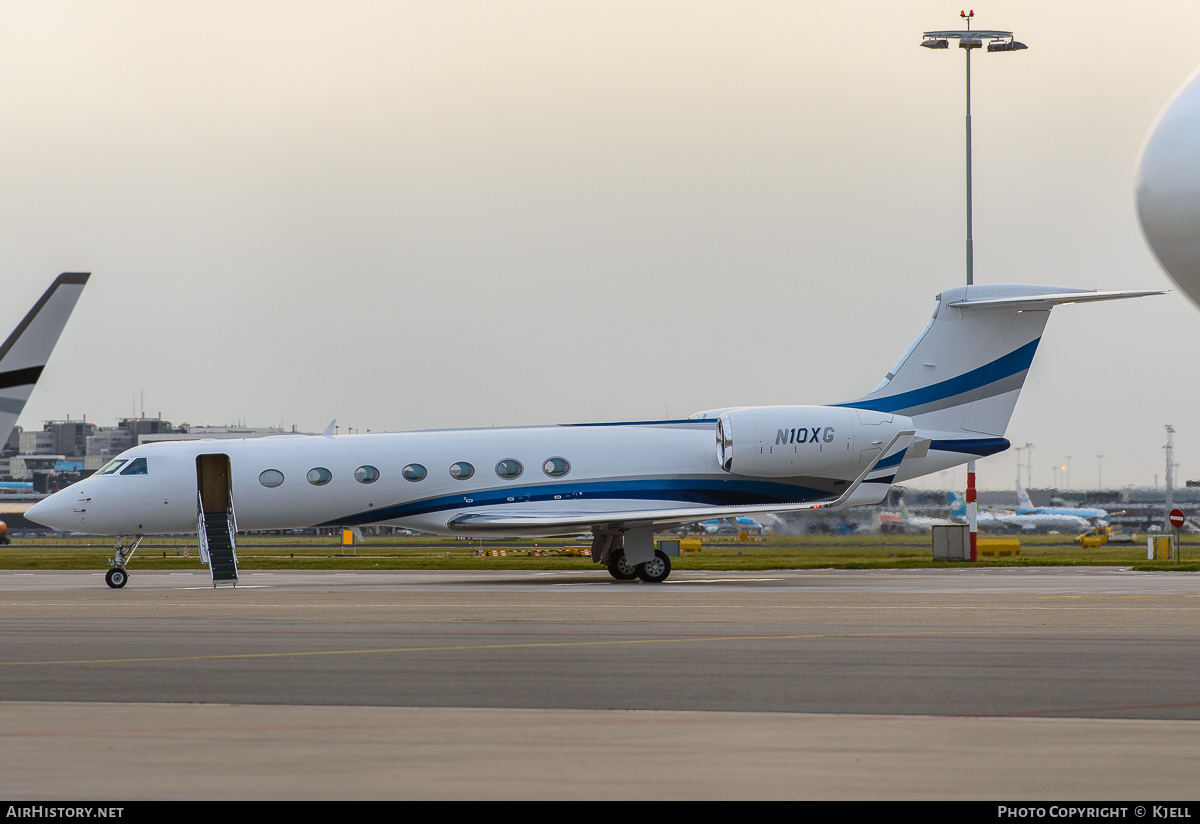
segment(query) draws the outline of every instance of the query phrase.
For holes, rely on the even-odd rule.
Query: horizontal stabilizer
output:
[[[948,306],[958,309],[971,309],[992,307],[1019,310],[1045,310],[1054,306],[1075,303],[1113,300],[1165,294],[1165,291],[1156,291],[1083,290],[1051,294],[975,299],[968,298],[949,302]]]

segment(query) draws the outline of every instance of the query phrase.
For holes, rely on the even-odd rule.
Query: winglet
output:
[[[322,437],[333,437],[335,431],[336,419],[333,419],[326,428],[322,434]]]

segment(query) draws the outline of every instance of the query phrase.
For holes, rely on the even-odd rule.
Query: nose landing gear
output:
[[[116,589],[124,587],[128,580],[128,575],[125,566],[142,542],[143,536],[135,536],[135,541],[132,547],[125,549],[121,536],[117,536],[114,557],[108,559],[112,566],[105,575],[106,584],[111,588]]]

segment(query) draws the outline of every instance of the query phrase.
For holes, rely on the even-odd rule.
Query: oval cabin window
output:
[[[521,463],[514,459],[506,459],[497,464],[495,470],[497,475],[504,479],[513,479],[519,477],[523,471],[523,467]]]
[[[563,458],[559,457],[554,457],[547,460],[543,466],[543,470],[549,477],[561,477],[566,475],[570,470],[570,463]]]

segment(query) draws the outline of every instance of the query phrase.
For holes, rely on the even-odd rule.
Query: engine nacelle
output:
[[[875,457],[898,431],[912,428],[912,420],[904,416],[850,408],[822,406],[774,406],[738,408],[726,411],[718,416],[717,437],[717,460],[725,471],[742,475],[765,477],[790,477],[828,474],[863,466]]]

